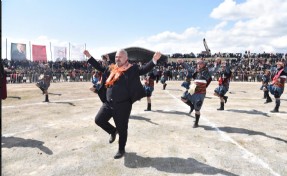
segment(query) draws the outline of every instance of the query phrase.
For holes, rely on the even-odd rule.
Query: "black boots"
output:
[[[220,108],[216,109],[219,110],[224,110],[224,102],[220,102]]]
[[[265,102],[265,104],[272,102],[272,99],[268,96]]]
[[[272,100],[269,95],[268,91],[265,91],[266,99],[265,105],[266,104],[272,102]]]
[[[163,89],[164,91],[167,85],[165,82],[163,85]]]
[[[227,103],[228,96],[221,96],[220,99],[221,101],[223,98],[224,102],[220,102],[220,108],[216,109],[219,110],[224,110],[224,104]]]
[[[276,104],[275,108],[271,111],[270,112],[274,113],[278,113],[279,112],[280,100],[276,100]]]
[[[148,103],[147,108],[145,111],[151,111],[151,103]]]
[[[189,114],[191,114],[192,113],[194,109],[194,105],[188,100],[189,101],[185,102],[189,107],[190,105],[190,109]]]
[[[49,102],[48,95],[45,95],[45,101],[43,102]]]
[[[269,112],[273,113],[278,113],[279,111],[279,106],[276,105],[274,109]]]
[[[223,96],[224,102],[227,103],[228,96]]]
[[[193,127],[193,128],[197,128],[199,125],[198,124],[200,117],[200,115],[196,114],[195,115],[196,119],[194,124]]]
[[[43,95],[45,92],[43,88],[39,87],[42,92]]]

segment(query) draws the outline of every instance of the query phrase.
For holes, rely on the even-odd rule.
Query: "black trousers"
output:
[[[108,133],[111,134],[115,132],[117,129],[119,136],[119,150],[124,150],[126,145],[128,132],[127,133],[129,119],[132,107],[132,103],[129,101],[124,101],[126,102],[116,103],[106,102],[103,104],[95,118],[95,123]],[[114,122],[116,126],[117,127],[115,127],[109,123],[110,118],[113,117]]]

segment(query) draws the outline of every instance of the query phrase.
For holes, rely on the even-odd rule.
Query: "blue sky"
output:
[[[94,56],[96,56],[122,48],[133,46],[138,46],[160,51],[167,54],[171,54],[176,52],[187,53],[193,52],[198,53],[204,50],[202,39],[206,38],[208,45],[212,52],[243,52],[246,50],[250,50],[254,52],[287,52],[287,4],[286,0],[180,0],[105,0],[83,0],[79,1],[73,0],[2,0],[2,58],[5,57],[5,40],[8,39],[8,60],[9,56],[10,43],[19,42],[46,45],[49,47],[49,42],[56,46],[68,46],[69,42],[75,44],[85,44]]]

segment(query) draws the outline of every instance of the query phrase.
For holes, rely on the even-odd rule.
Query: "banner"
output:
[[[26,44],[16,43],[11,43],[11,60],[18,61],[25,60],[27,59],[26,54]]]
[[[84,45],[71,45],[70,50],[70,60],[84,61],[85,59],[83,52],[84,50]]]
[[[55,62],[61,61],[65,61],[63,62],[67,61],[67,54],[66,50],[67,51],[66,47],[62,47],[54,46],[54,54],[53,61],[57,61]]]
[[[33,61],[42,61],[47,62],[47,59],[46,46],[42,45],[32,45],[32,53]]]

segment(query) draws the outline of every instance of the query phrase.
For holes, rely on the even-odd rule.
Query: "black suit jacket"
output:
[[[135,64],[125,72],[124,73],[115,84],[115,85],[108,89],[114,89],[108,92],[112,92],[113,101],[117,103],[118,101],[118,103],[126,101],[131,101],[131,103],[133,103],[138,100],[139,100],[147,95],[146,94],[140,80],[140,75],[143,75],[148,73],[155,65],[151,59],[151,61],[144,65],[140,67],[139,66]],[[108,67],[104,67],[99,63],[92,57],[87,61],[89,62],[94,68],[101,72],[106,73],[107,77],[106,78],[108,77],[110,72]],[[100,87],[106,89],[105,85],[105,81],[102,81],[102,86]]]

